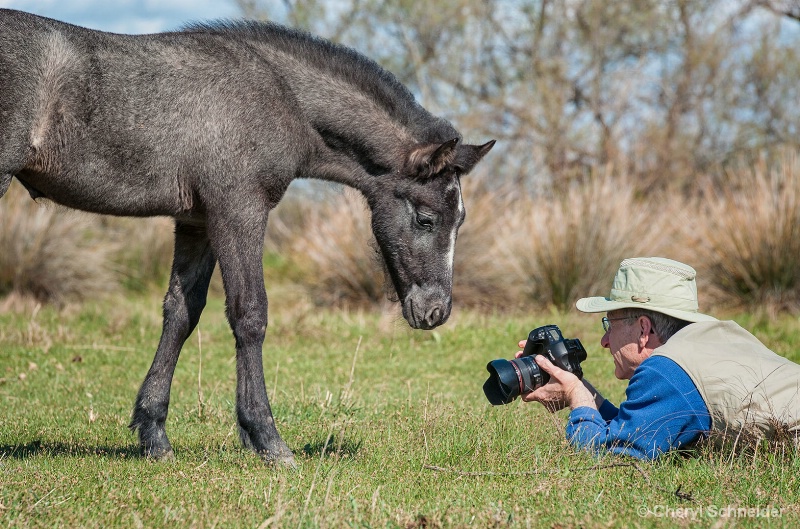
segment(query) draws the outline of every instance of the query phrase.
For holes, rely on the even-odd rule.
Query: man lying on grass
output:
[[[618,453],[651,460],[670,450],[688,447],[701,438],[711,436],[714,440],[734,439],[739,435],[773,438],[779,435],[800,436],[800,366],[772,352],[751,334],[732,321],[720,321],[699,312],[694,269],[676,261],[660,258],[636,258],[623,260],[614,279],[610,296],[579,299],[576,305],[580,311],[590,313],[607,312],[602,321],[605,332],[601,340],[602,347],[609,349],[614,359],[616,378],[629,380],[625,402],[618,408],[600,395],[589,382],[555,366],[542,355],[536,355],[537,364],[551,376],[549,383],[524,396],[522,400],[541,402],[552,412],[570,406],[566,437],[575,446],[590,449],[604,448]]]

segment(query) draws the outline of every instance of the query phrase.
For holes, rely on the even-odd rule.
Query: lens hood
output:
[[[483,389],[486,397],[492,405],[503,405],[512,402],[520,393],[519,373],[512,363],[513,362],[503,359],[498,359],[492,361],[487,364],[486,368],[490,375],[483,385]]]

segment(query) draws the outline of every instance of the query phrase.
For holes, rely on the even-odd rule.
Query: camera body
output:
[[[518,396],[535,390],[548,382],[550,378],[549,374],[542,370],[535,361],[535,355],[544,355],[557,367],[573,373],[579,378],[584,377],[580,363],[586,359],[587,353],[578,339],[565,339],[557,325],[546,325],[530,331],[522,356],[512,360],[498,359],[487,363],[487,370],[490,374],[483,387],[487,399],[494,405],[508,404]]]

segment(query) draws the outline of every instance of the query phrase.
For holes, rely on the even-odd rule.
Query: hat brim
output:
[[[593,313],[607,312],[627,308],[633,308],[654,311],[683,320],[691,322],[712,321],[717,321],[717,319],[711,316],[697,312],[686,311],[682,310],[665,308],[649,305],[646,303],[616,301],[603,297],[580,298],[576,303],[576,308],[582,312]]]

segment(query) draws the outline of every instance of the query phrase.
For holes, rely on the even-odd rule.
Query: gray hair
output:
[[[622,309],[624,312],[622,317],[627,318],[630,323],[642,316],[646,317],[650,320],[654,332],[663,344],[677,332],[692,322],[686,321],[654,311],[634,308],[627,309]]]

